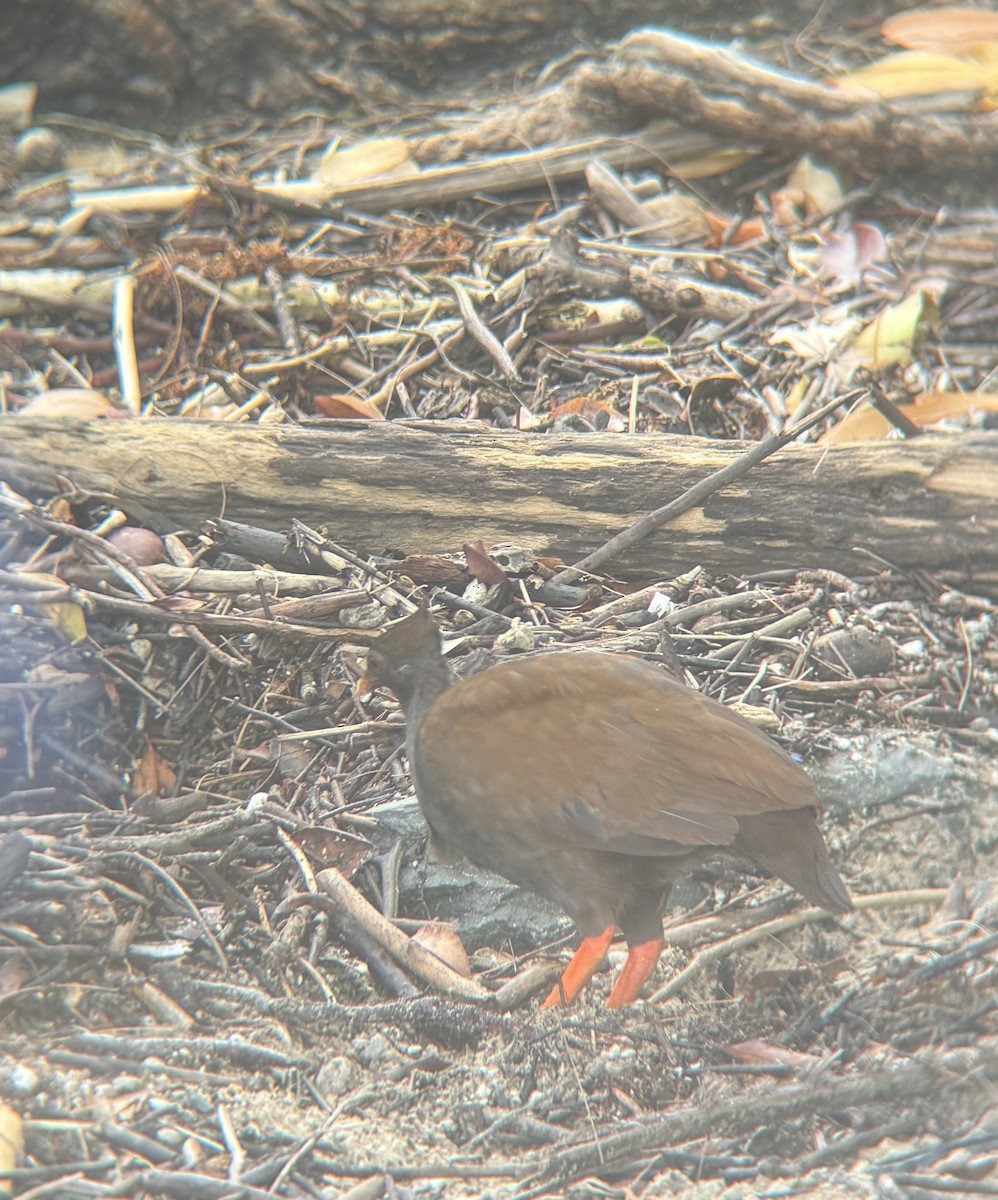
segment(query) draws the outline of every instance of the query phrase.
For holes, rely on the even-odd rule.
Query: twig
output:
[[[525,1200],[552,1193],[554,1180],[561,1185],[636,1157],[652,1148],[660,1149],[714,1136],[720,1128],[730,1137],[753,1133],[762,1127],[780,1128],[801,1117],[844,1110],[857,1105],[880,1104],[902,1098],[908,1106],[918,1097],[952,1087],[981,1086],[981,1080],[998,1078],[998,1045],[992,1040],[969,1050],[953,1051],[887,1067],[820,1084],[805,1081],[798,1085],[777,1084],[751,1093],[751,1101],[743,1094],[715,1104],[695,1104],[638,1122],[593,1141],[579,1142],[545,1154],[538,1171],[526,1180],[528,1186],[508,1200]]]
[[[115,281],[113,313],[113,339],[117,361],[122,403],[126,411],[138,415],[141,409],[141,388],[133,328],[135,279],[132,274],[124,274]]]
[[[672,998],[711,964],[744,947],[781,934],[789,930],[824,919],[832,919],[830,914],[818,907],[808,907],[746,930],[704,949],[682,970],[652,995],[649,1001],[656,1002]],[[944,899],[948,889],[917,889],[854,897],[854,907],[861,911],[896,906],[932,905]]]
[[[808,430],[822,422],[841,405],[851,403],[858,393],[847,393],[826,405],[791,429],[755,445],[733,462],[711,474],[665,505],[643,516],[631,526],[617,534],[588,556],[554,576],[553,583],[569,583],[619,557],[631,547],[663,525],[702,503],[718,490],[744,475],[756,465],[780,450]]]
[[[440,278],[442,282],[450,286],[455,294],[460,312],[468,332],[474,339],[496,363],[506,378],[515,382],[522,382],[521,377],[509,353],[499,340],[485,324],[475,308],[470,296],[465,288],[454,279],[446,276]]]
[[[380,913],[335,868],[327,868],[317,874],[316,881],[320,889],[343,907],[361,928],[380,943],[396,960],[419,979],[438,991],[468,1000],[484,1001],[490,999],[491,994],[473,979],[468,979],[454,971],[437,957],[404,934]]]

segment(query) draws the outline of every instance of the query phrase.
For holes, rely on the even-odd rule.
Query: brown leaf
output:
[[[151,744],[149,745],[136,767],[133,778],[133,789],[139,794],[152,794],[159,797],[171,794],[176,785],[177,778],[176,773],[167,761],[161,757]]]
[[[469,573],[479,582],[488,587],[499,586],[508,582],[507,576],[486,552],[482,541],[477,541],[473,543],[467,543],[462,547],[466,560]]]
[[[332,827],[308,826],[295,831],[291,837],[316,868],[334,867],[349,879],[376,854],[376,847],[365,838]]]

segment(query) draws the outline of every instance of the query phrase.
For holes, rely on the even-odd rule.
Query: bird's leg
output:
[[[607,1002],[607,1009],[615,1009],[623,1007],[637,998],[644,984],[654,971],[664,945],[664,939],[660,938],[629,947],[625,964],[615,982]]]
[[[608,926],[600,935],[584,939],[576,951],[555,987],[541,1005],[541,1009],[556,1006],[568,1006],[578,997],[607,956],[614,933],[614,926]]]

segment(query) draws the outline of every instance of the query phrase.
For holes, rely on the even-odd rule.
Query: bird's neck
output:
[[[420,669],[414,673],[411,684],[399,693],[399,699],[408,725],[414,729],[421,723],[422,718],[433,704],[455,681],[454,677],[442,656],[437,655],[431,661],[420,663]]]

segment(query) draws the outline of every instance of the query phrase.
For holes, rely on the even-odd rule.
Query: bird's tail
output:
[[[739,832],[733,847],[789,884],[813,903],[835,914],[843,914],[853,910],[852,900],[838,872],[829,857],[827,847],[812,808],[800,808],[739,817]]]

